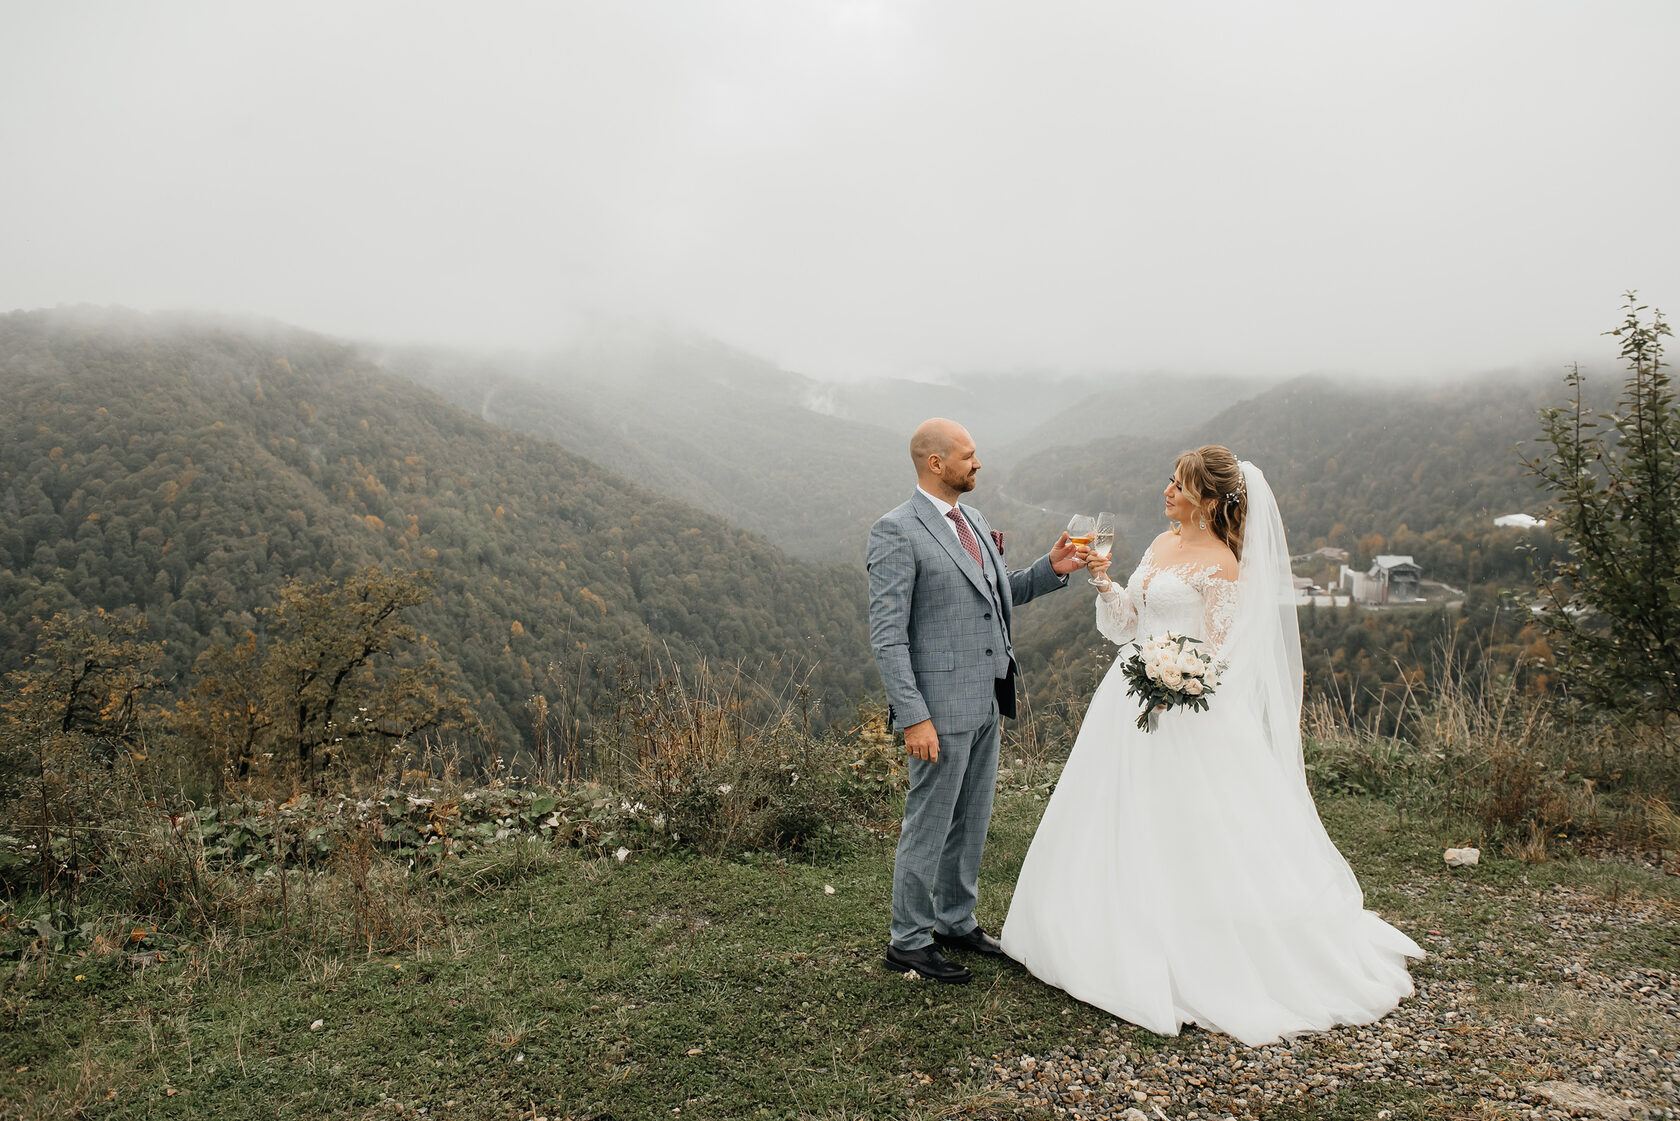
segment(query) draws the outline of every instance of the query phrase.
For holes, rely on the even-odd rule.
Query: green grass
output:
[[[13,930],[0,999],[0,1102],[9,1117],[358,1117],[414,1114],[455,1118],[1012,1117],[971,1059],[1068,1045],[1103,1029],[1113,1018],[1044,985],[1009,962],[976,961],[970,986],[911,983],[882,969],[892,861],[891,840],[878,837],[846,858],[820,865],[733,862],[687,857],[582,859],[572,850],[505,849],[464,862],[413,893],[418,935],[398,952],[370,953],[339,936],[282,931],[272,911],[246,925],[157,933],[144,944],[170,947],[162,964],[136,968],[108,939],[78,953],[41,955]],[[1534,908],[1511,905],[1561,884],[1609,896],[1611,873],[1588,862],[1528,866],[1486,855],[1480,868],[1450,875],[1440,865],[1444,839],[1427,826],[1396,827],[1391,804],[1342,796],[1321,803],[1326,824],[1359,873],[1369,904],[1427,944],[1426,931],[1459,942],[1544,943]],[[1044,801],[1019,789],[1000,795],[982,888],[982,920],[997,928]],[[1647,966],[1680,958],[1680,941],[1672,926],[1605,943],[1606,960]],[[1368,1088],[1351,1087],[1299,1117],[1369,1116],[1376,1105]],[[1425,961],[1418,970],[1473,968],[1488,987],[1530,963],[1517,951],[1470,965]],[[1616,890],[1675,899],[1674,878],[1622,868]],[[1397,1117],[1430,1115],[1426,1093],[1380,1103]],[[1121,1034],[1143,1053],[1181,1045],[1123,1025]],[[114,932],[127,924],[109,915],[101,928]]]

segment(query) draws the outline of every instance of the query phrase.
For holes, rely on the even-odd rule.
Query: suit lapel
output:
[[[990,598],[984,575],[961,546],[948,520],[940,515],[929,500],[918,491],[915,496],[916,500],[915,507],[919,518],[950,557],[953,563],[964,573],[980,594]]]

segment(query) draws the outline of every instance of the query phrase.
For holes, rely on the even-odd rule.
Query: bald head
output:
[[[972,437],[962,425],[945,418],[931,418],[919,425],[911,437],[911,452],[920,487],[952,504],[960,495],[973,490],[975,474],[980,467]]]
[[[919,425],[912,436],[910,445],[911,455],[920,473],[929,455],[936,455],[942,458],[949,457],[954,445],[961,442],[973,443],[968,433],[961,425],[949,419],[936,417],[926,420]]]

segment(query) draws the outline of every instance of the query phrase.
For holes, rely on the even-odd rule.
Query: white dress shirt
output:
[[[934,504],[940,516],[947,525],[950,531],[960,544],[962,539],[955,523],[950,520],[949,513],[957,507],[931,494],[924,489],[918,486],[917,490]],[[975,535],[978,543],[978,534],[970,522],[970,529]]]

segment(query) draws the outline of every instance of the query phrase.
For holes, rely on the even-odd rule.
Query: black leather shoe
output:
[[[977,925],[973,930],[963,935],[942,934],[936,931],[932,934],[936,943],[942,947],[999,956],[1006,956],[1000,943]]]
[[[925,978],[941,982],[961,984],[970,981],[972,974],[967,968],[946,958],[935,948],[931,946],[906,951],[890,944],[887,949],[884,962],[887,969],[900,973],[913,971]]]

